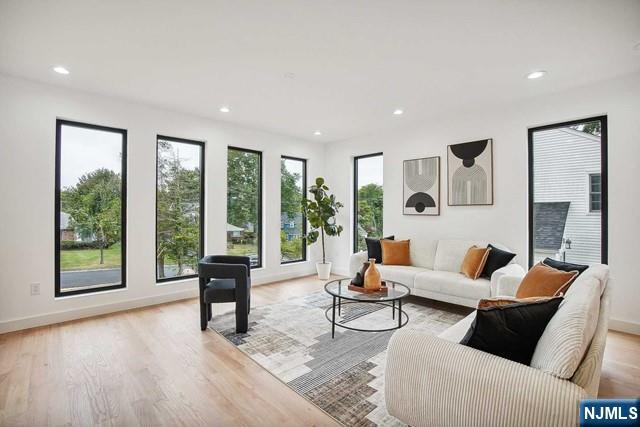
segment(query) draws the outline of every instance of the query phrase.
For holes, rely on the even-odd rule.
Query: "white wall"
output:
[[[264,268],[253,271],[254,284],[314,273],[315,248],[308,262],[281,266],[279,247],[280,209],[280,156],[284,154],[308,159],[308,179],[322,174],[324,149],[321,145],[196,117],[149,107],[101,96],[44,85],[0,75],[0,222],[0,332],[83,316],[196,295],[197,282],[193,280],[155,285],[155,186],[156,134],[206,141],[206,254],[226,252],[226,152],[229,145],[263,151],[264,201]],[[54,162],[56,117],[83,122],[128,129],[127,289],[59,299],[54,299]],[[33,281],[41,284],[41,296],[30,296],[30,285]]]
[[[611,268],[611,284],[614,288],[612,315],[612,327],[640,332],[640,300],[637,258],[640,230],[637,214],[640,210],[640,190],[638,186],[638,162],[640,158],[640,73],[550,96],[528,99],[502,108],[487,110],[480,105],[461,113],[410,124],[382,133],[327,145],[325,163],[333,166],[327,170],[327,180],[339,200],[346,203],[338,222],[347,228],[341,238],[331,239],[330,255],[338,270],[346,274],[352,246],[352,156],[382,151],[384,156],[384,234],[415,239],[468,238],[500,242],[516,250],[520,264],[526,265],[528,222],[527,128],[547,124],[604,114],[608,115],[609,134],[609,261]],[[494,205],[478,207],[447,207],[446,180],[446,145],[493,137],[494,157]],[[441,156],[441,215],[437,217],[402,216],[402,160],[437,155]],[[411,120],[412,111],[407,111],[404,116],[398,117],[399,122]],[[524,84],[545,84],[543,80]]]

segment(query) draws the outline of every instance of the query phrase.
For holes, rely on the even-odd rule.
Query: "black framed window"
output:
[[[56,297],[116,289],[126,287],[126,174],[127,130],[57,119],[56,125],[55,210],[55,292]]]
[[[197,277],[198,262],[204,252],[204,142],[157,135],[156,191],[156,282],[162,282]]]
[[[590,118],[532,128],[528,130],[529,157],[529,265],[548,257],[580,264],[606,263],[608,255],[607,202],[607,116],[600,116]]]
[[[368,154],[370,155],[359,156],[354,158],[354,223],[353,227],[354,239],[354,244],[353,251],[356,252],[366,250],[365,238],[370,237],[381,238],[383,230],[383,153]]]
[[[307,229],[306,219],[301,210],[301,202],[307,191],[306,176],[306,160],[287,156],[282,156],[281,161],[281,213],[280,220],[281,224],[280,235],[281,259],[282,264],[305,261],[307,250],[304,239]]]
[[[252,269],[262,267],[262,152],[234,147],[228,147],[227,177],[227,254],[250,256]]]
[[[590,212],[600,212],[601,210],[602,195],[601,184],[601,174],[589,174],[589,208]]]

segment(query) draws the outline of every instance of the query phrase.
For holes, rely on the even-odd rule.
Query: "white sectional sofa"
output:
[[[385,398],[388,412],[410,426],[575,426],[579,424],[579,399],[597,397],[609,319],[610,290],[607,286],[609,270],[606,265],[597,264],[592,266],[578,277],[568,290],[563,301],[538,342],[530,366],[525,365],[459,344],[475,317],[475,312],[436,337],[414,330],[399,330],[392,336],[388,349],[385,379]],[[514,296],[520,282],[512,278],[502,284],[511,290],[505,295]]]
[[[382,278],[397,281],[411,288],[411,294],[423,297],[475,308],[480,299],[503,294],[503,288],[511,289],[514,283],[519,283],[525,272],[523,268],[514,262],[494,272],[490,279],[480,278],[476,280],[469,279],[460,273],[461,264],[468,249],[472,246],[486,247],[488,243],[505,250],[510,250],[503,246],[494,242],[485,242],[466,240],[450,240],[427,241],[411,240],[410,245],[410,251],[412,266],[378,265]],[[350,274],[353,278],[368,258],[367,251],[354,253],[350,259]]]

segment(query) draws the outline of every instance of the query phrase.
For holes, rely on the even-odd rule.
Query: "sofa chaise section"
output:
[[[581,322],[574,306],[569,313],[561,306],[556,316],[571,315],[567,322],[563,316],[548,324],[535,352],[545,350],[547,355],[543,360],[550,363],[554,357],[566,361],[568,348],[561,353],[543,343],[545,335],[558,337],[557,332],[565,325],[571,325],[568,335],[584,334],[587,345],[583,356],[574,359],[578,367],[566,378],[534,367],[525,365],[459,344],[475,318],[475,311],[436,337],[417,330],[399,330],[392,337],[389,343],[385,376],[385,399],[389,414],[412,426],[538,426],[576,426],[579,419],[579,403],[581,399],[597,397],[608,324],[611,290],[607,285],[609,269],[604,265],[594,265],[579,277],[566,294],[565,305],[570,297],[581,304],[586,303]],[[595,304],[589,304],[584,294],[593,291],[593,286],[597,287]],[[598,319],[592,338],[585,326],[593,318]],[[517,286],[510,283],[513,289],[515,294]]]

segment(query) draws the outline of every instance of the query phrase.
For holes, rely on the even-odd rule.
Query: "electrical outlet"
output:
[[[32,283],[30,284],[31,296],[41,295],[40,294],[40,283]]]

